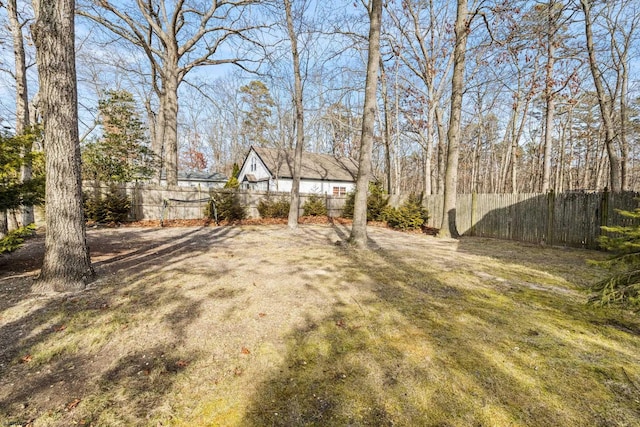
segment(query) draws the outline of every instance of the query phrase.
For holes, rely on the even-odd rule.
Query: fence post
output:
[[[470,228],[470,234],[471,236],[475,236],[475,231],[477,212],[477,194],[474,190],[471,195],[471,204],[470,223],[471,221]]]
[[[555,201],[555,194],[552,188],[547,195],[547,216],[548,214],[547,221],[547,244],[552,245],[554,240],[554,223]]]
[[[608,188],[605,187],[602,196],[600,206],[600,221],[599,234],[602,235],[603,233],[602,226],[608,226],[609,200],[609,193]]]

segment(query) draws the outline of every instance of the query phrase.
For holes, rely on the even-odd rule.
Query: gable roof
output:
[[[332,155],[306,152],[303,152],[302,158],[301,179],[310,179],[340,181],[355,182],[358,171],[358,163],[353,159],[345,157],[336,157]],[[259,147],[252,147],[272,175],[279,178],[293,178],[294,150],[288,150]]]

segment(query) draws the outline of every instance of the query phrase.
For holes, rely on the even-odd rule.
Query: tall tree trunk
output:
[[[555,109],[554,76],[553,76],[555,61],[555,42],[551,33],[551,28],[549,28],[550,33],[547,40],[547,59],[545,81],[544,99],[546,104],[544,124],[545,133],[544,134],[543,174],[541,192],[546,193],[550,190],[551,172],[551,159],[553,150],[553,136]],[[549,26],[553,25],[551,21],[553,15],[552,8],[553,3],[549,4]]]
[[[392,143],[391,138],[390,109],[388,97],[387,77],[382,59],[380,61],[380,79],[383,105],[384,119],[384,155],[387,190],[387,194],[392,194],[393,190],[392,179],[391,148]]]
[[[435,107],[435,116],[438,136],[437,153],[437,163],[438,169],[436,183],[436,194],[444,194],[444,174],[446,158],[445,152],[446,142],[446,133],[443,118],[442,108],[439,105]]]
[[[16,95],[16,135],[22,135],[27,131],[30,125],[29,120],[30,116],[26,70],[26,59],[22,29],[22,25],[18,17],[16,0],[8,0],[6,7],[8,14],[14,49],[15,65]],[[25,182],[30,180],[32,176],[32,165],[30,153],[32,146],[28,146],[24,147],[23,156],[23,162],[21,166],[21,181]],[[34,222],[33,206],[22,206],[22,225],[27,225]]]
[[[365,88],[365,99],[363,112],[359,164],[359,168],[356,185],[356,190],[354,206],[353,222],[349,241],[358,248],[366,248],[367,242],[367,195],[372,165],[371,165],[374,134],[378,72],[380,56],[380,37],[382,6],[382,0],[371,0],[369,43],[367,69]]]
[[[459,237],[456,222],[456,213],[458,170],[460,131],[465,69],[466,49],[468,34],[467,10],[468,0],[458,0],[455,28],[454,68],[453,66],[451,105],[449,128],[447,134],[447,156],[445,176],[443,215],[438,237]]]
[[[591,10],[592,0],[579,0],[584,13],[585,19],[585,30],[587,49],[589,60],[590,69],[596,90],[601,116],[605,130],[605,144],[609,161],[610,183],[610,191],[617,192],[621,191],[622,187],[620,168],[620,160],[615,148],[616,136],[615,124],[613,120],[612,101],[605,91],[602,80],[603,76],[598,67],[595,53],[591,17]]]
[[[621,159],[621,191],[629,191],[629,169],[628,165],[629,159],[629,145],[627,139],[627,132],[628,110],[627,102],[628,88],[628,59],[626,53],[620,60],[621,63],[619,72],[622,73],[621,80],[621,89],[619,106],[620,112],[620,131],[619,135],[620,139]]]
[[[287,30],[290,41],[294,75],[294,94],[295,115],[294,126],[296,130],[296,136],[293,178],[291,193],[290,208],[288,218],[288,225],[289,229],[296,229],[298,225],[298,221],[300,202],[300,179],[304,142],[304,116],[303,97],[299,55],[297,41],[297,35],[294,29],[291,2],[291,0],[284,0],[286,18]]]
[[[45,255],[37,289],[41,291],[74,291],[84,289],[86,281],[93,275],[86,238],[82,201],[75,59],[74,14],[75,0],[34,0],[35,22],[32,28],[35,45],[39,76],[41,101],[44,125],[44,141],[46,160],[46,188],[45,192],[46,222]]]
[[[178,139],[177,135],[178,121],[178,87],[179,83],[177,59],[177,55],[175,61],[175,67],[169,66],[165,68],[165,75],[163,91],[164,97],[162,120],[163,118],[162,140],[164,151],[164,167],[167,185],[177,185],[178,157]],[[166,61],[171,63],[171,59]]]

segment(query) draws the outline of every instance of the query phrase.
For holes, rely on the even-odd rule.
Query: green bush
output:
[[[384,215],[388,225],[393,228],[404,230],[409,230],[420,229],[428,219],[428,211],[421,206],[421,201],[412,195],[409,199],[398,208],[393,208],[389,207],[385,210]]]
[[[282,196],[274,198],[271,194],[267,194],[267,196],[261,200],[258,204],[257,208],[262,218],[287,218],[289,213],[290,207],[290,202],[286,196]]]
[[[115,223],[127,222],[131,208],[131,199],[124,193],[120,193],[116,191],[110,191],[103,200],[104,210],[104,220],[107,222],[117,222]]]
[[[384,221],[385,212],[388,205],[389,197],[382,187],[382,185],[378,183],[370,183],[369,186],[367,200],[367,221]],[[355,203],[355,192],[349,192],[343,210],[343,217],[348,218],[353,218],[354,207]]]
[[[103,197],[100,193],[94,194],[85,193],[83,199],[84,211],[86,220],[100,223],[107,222],[114,222],[119,223],[127,221],[131,207],[131,202],[129,196],[122,192],[114,188],[110,188],[108,193]]]
[[[630,306],[637,310],[640,309],[640,226],[638,222],[640,218],[640,207],[632,211],[619,210],[619,214],[631,220],[636,223],[628,226],[602,226],[602,230],[611,234],[600,236],[599,241],[602,248],[612,253],[611,257],[604,261],[592,261],[592,263],[609,269],[610,273],[607,277],[591,286],[593,293],[590,299],[591,304],[606,306],[611,305]]]
[[[16,229],[10,232],[2,239],[0,239],[0,254],[12,252],[19,248],[23,243],[25,238],[33,235],[35,230],[35,224],[29,224],[29,225]]]
[[[342,213],[343,218],[353,218],[355,199],[355,191],[347,193],[347,194],[345,202]]]
[[[247,215],[245,207],[241,203],[238,193],[235,191],[224,190],[216,192],[212,195],[212,199],[205,208],[205,217],[216,220],[215,214],[217,213],[217,220],[237,221],[245,219]]]
[[[325,203],[324,198],[315,194],[313,194],[308,197],[303,206],[304,216],[327,216],[327,209]]]

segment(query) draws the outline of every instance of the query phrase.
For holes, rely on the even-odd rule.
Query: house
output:
[[[223,188],[229,178],[217,172],[212,174],[204,172],[188,172],[178,171],[178,186],[185,187],[217,188]],[[166,180],[163,172],[163,175],[160,184],[162,185],[166,185]]]
[[[259,147],[251,147],[239,172],[238,179],[243,189],[262,191],[287,192],[291,191],[293,179],[294,151]],[[302,158],[302,164],[300,182],[300,192],[335,195],[344,195],[348,192],[354,191],[358,168],[356,161],[345,157],[336,157],[332,155],[304,152]]]

